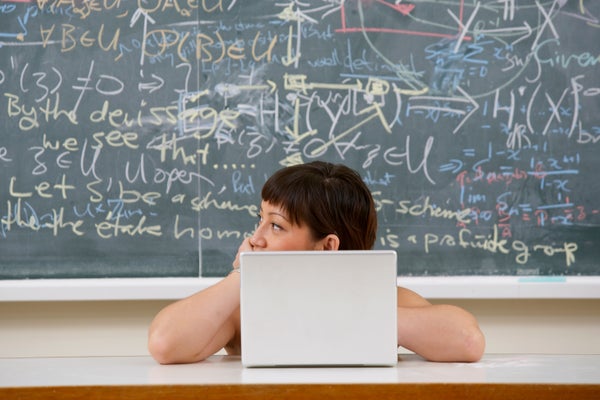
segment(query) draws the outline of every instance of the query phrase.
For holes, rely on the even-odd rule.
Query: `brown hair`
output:
[[[358,173],[347,166],[319,161],[287,167],[275,172],[263,186],[261,194],[263,200],[283,208],[288,214],[292,223],[302,226],[306,224],[312,232],[314,238],[318,240],[335,233],[340,240],[340,250],[367,250],[372,248],[376,239],[377,217],[372,195]]]

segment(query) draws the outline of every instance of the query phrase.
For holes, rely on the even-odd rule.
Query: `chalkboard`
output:
[[[240,242],[251,233],[257,220],[261,186],[270,174],[283,166],[317,160],[345,163],[358,171],[373,192],[380,216],[377,248],[397,250],[399,275],[420,276],[494,275],[599,275],[600,259],[600,2],[559,0],[517,1],[343,1],[126,0],[9,0],[0,2],[0,279],[222,276],[228,272]]]

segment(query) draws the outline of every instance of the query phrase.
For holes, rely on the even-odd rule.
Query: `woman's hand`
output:
[[[243,252],[254,251],[254,247],[251,243],[251,238],[246,238],[241,244],[238,249],[235,259],[232,264],[234,269],[238,269],[240,266],[240,262],[239,258],[241,253]]]

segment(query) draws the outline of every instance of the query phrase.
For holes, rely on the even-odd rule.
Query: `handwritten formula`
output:
[[[0,279],[67,277],[222,276],[228,272],[240,242],[252,232],[258,217],[261,185],[277,168],[318,159],[347,164],[358,171],[373,193],[378,208],[379,232],[376,247],[398,251],[400,275],[597,275],[600,249],[600,2],[589,0],[314,1],[166,0],[4,0],[0,10]]]

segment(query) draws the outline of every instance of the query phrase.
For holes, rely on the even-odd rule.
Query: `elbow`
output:
[[[168,340],[163,335],[150,331],[148,339],[148,350],[151,355],[158,363],[163,364],[170,364],[175,363],[171,356],[173,352]]]
[[[179,338],[173,337],[159,331],[154,331],[151,329],[149,333],[147,346],[150,354],[157,362],[164,365],[173,364],[193,363],[204,360],[207,356],[190,352],[186,347],[181,345],[181,341]]]
[[[465,334],[464,341],[464,362],[475,362],[479,361],[482,357],[484,353],[485,349],[485,338],[479,327],[475,326],[469,332]]]
[[[483,357],[486,344],[485,337],[475,317],[463,310],[465,314],[464,323],[462,330],[462,334],[458,336],[457,348],[456,361],[465,362],[478,362]]]
[[[159,364],[174,364],[186,362],[190,362],[178,356],[178,350],[180,346],[177,339],[158,329],[152,329],[149,331],[147,347],[150,354]]]

